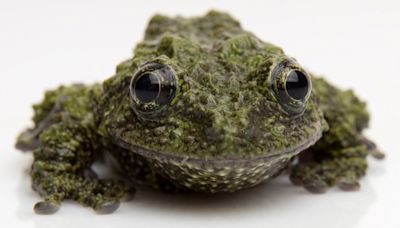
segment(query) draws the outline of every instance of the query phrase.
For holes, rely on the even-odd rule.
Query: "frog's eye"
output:
[[[271,72],[270,83],[269,82],[273,94],[276,98],[285,111],[290,115],[295,116],[301,115],[304,111],[308,100],[311,94],[312,86],[310,78],[306,72],[302,69],[294,62],[290,60],[284,60],[275,66]]]
[[[296,100],[301,100],[305,99],[308,95],[310,90],[310,83],[308,77],[303,72],[295,70],[292,70],[287,77],[285,88],[287,92],[290,97]]]
[[[132,107],[137,114],[148,116],[150,117],[155,115],[165,109],[168,104],[172,101],[175,96],[177,88],[177,81],[176,76],[172,69],[168,66],[163,64],[150,62],[143,65],[136,71],[131,80],[130,87],[130,91]]]

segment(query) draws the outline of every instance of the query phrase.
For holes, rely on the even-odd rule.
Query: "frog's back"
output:
[[[181,17],[175,17],[173,18],[161,15],[156,15],[152,17],[146,30],[144,40],[149,42],[153,41],[157,41],[166,34],[172,34],[176,36],[184,38],[198,44],[206,47],[210,46],[214,43],[230,37],[246,33],[242,28],[239,22],[227,14],[214,11],[210,11],[208,14],[202,17],[185,18]]]

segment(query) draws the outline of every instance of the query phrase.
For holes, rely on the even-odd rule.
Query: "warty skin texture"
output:
[[[34,150],[34,160],[31,171],[32,186],[45,200],[35,205],[35,212],[42,214],[55,213],[64,199],[72,199],[101,213],[110,213],[117,210],[120,200],[135,192],[129,183],[144,184],[166,191],[231,192],[254,186],[287,170],[293,183],[302,186],[314,193],[324,192],[328,187],[337,185],[344,190],[355,190],[359,188],[358,179],[365,175],[367,167],[366,156],[371,154],[378,158],[383,156],[371,141],[362,136],[362,130],[368,126],[369,117],[365,103],[359,100],[352,91],[342,91],[320,78],[309,73],[294,59],[285,55],[281,48],[262,41],[251,33],[243,30],[238,22],[227,14],[213,11],[202,17],[187,18],[156,15],[150,21],[143,40],[135,48],[133,57],[119,64],[114,75],[101,85],[71,85],[46,92],[44,101],[34,106],[34,127],[23,132],[18,138],[17,147],[23,150]],[[176,80],[176,93],[168,105],[148,104],[136,104],[130,90],[132,78],[138,70],[145,68],[149,64],[167,66]],[[287,83],[282,77],[290,69],[308,75],[314,89],[302,100],[290,100],[285,103],[279,95],[281,83]],[[99,180],[90,168],[93,162],[104,155],[107,161],[121,171],[123,180]],[[148,114],[139,111],[150,107],[156,109]]]

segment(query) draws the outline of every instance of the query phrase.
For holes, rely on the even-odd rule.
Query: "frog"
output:
[[[366,104],[351,90],[342,90],[321,77],[306,70],[296,59],[285,54],[282,48],[262,40],[242,27],[240,22],[227,13],[213,10],[202,16],[191,17],[156,15],[151,18],[145,31],[144,39],[137,44],[132,57],[117,65],[115,74],[101,83],[64,85],[45,92],[44,99],[33,106],[33,126],[26,129],[17,137],[16,148],[25,151],[33,151],[33,160],[30,171],[32,189],[43,199],[34,205],[34,211],[38,214],[52,214],[57,212],[64,200],[72,200],[92,209],[99,214],[108,214],[116,211],[121,203],[133,197],[138,186],[147,186],[163,192],[176,193],[194,192],[226,194],[255,186],[281,175],[286,175],[293,184],[313,193],[323,193],[333,186],[345,191],[360,190],[359,180],[366,175],[368,155],[380,159],[385,155],[364,134],[370,119]],[[98,161],[103,161],[118,172],[117,178],[99,178],[92,166]]]

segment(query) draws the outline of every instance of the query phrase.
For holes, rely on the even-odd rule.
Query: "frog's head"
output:
[[[316,142],[321,136],[324,124],[322,113],[318,108],[312,90],[312,81],[309,73],[295,60],[285,55],[280,48],[260,40],[252,34],[243,30],[237,21],[225,14],[211,12],[204,17],[187,19],[158,16],[153,17],[147,29],[144,41],[138,44],[133,57],[118,66],[116,75],[104,83],[104,94],[102,100],[103,121],[102,125],[115,141],[128,148],[141,148],[147,151],[183,157],[206,159],[245,159],[284,153],[297,153]]]

